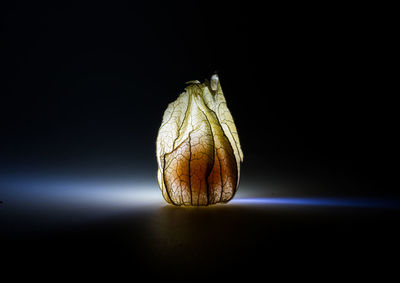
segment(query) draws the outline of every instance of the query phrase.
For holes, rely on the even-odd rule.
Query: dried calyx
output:
[[[157,139],[158,182],[166,201],[175,205],[196,206],[213,204],[221,202],[227,202],[233,198],[239,184],[240,164],[243,160],[243,154],[241,149],[237,132],[232,116],[227,106],[218,76],[216,74],[203,83],[196,81],[190,81],[184,91],[177,100],[169,104],[164,114],[162,124],[159,131]]]

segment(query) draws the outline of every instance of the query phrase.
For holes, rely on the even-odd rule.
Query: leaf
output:
[[[197,81],[191,81],[182,94],[174,102],[169,104],[164,114],[163,120],[157,138],[157,153],[158,171],[157,176],[159,185],[166,201],[175,205],[206,205],[229,201],[234,195],[238,187],[240,171],[240,165],[243,160],[243,156],[235,124],[229,110],[217,75],[213,75],[210,82],[201,83]]]

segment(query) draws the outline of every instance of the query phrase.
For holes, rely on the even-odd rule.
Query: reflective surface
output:
[[[36,270],[43,268],[60,271],[69,266],[91,273],[101,270],[152,277],[191,278],[237,276],[235,275],[258,276],[268,269],[275,271],[290,266],[317,268],[323,270],[338,264],[344,266],[351,265],[355,261],[365,267],[383,263],[389,267],[393,264],[387,255],[388,250],[396,251],[398,235],[395,225],[399,215],[399,204],[395,199],[340,197],[297,196],[291,191],[280,188],[281,195],[277,194],[272,184],[265,184],[264,190],[257,190],[257,186],[244,183],[233,201],[228,204],[209,207],[177,207],[165,204],[156,183],[141,177],[115,180],[98,178],[44,177],[15,177],[2,178],[0,214],[2,243],[7,243],[3,256],[7,259],[7,267],[21,267],[27,270]]]

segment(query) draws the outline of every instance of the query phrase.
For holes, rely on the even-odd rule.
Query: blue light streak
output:
[[[79,206],[87,208],[93,207],[97,210],[110,208],[117,209],[122,209],[152,205],[158,206],[165,205],[160,192],[156,184],[143,178],[115,181],[116,180],[105,181],[98,178],[83,179],[42,176],[33,177],[19,176],[10,177],[0,176],[0,200],[3,201],[3,205],[18,204],[18,203],[29,206],[47,206],[51,203],[60,207],[71,206],[77,207]],[[271,207],[293,206],[332,207],[375,208],[400,209],[400,199],[395,199],[367,197],[356,198],[352,197],[246,197],[239,194],[232,200],[227,205],[245,205]],[[249,187],[246,192],[251,192]]]
[[[232,200],[231,203],[241,205],[286,205],[309,206],[317,206],[340,207],[348,207],[371,208],[400,208],[400,201],[396,201],[392,200],[376,198],[321,198],[314,197],[316,198],[281,198],[276,197],[272,198],[237,198]]]

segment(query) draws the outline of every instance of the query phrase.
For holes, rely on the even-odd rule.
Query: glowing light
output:
[[[165,205],[158,191],[155,182],[150,182],[146,179],[127,180],[118,182],[93,179],[77,179],[42,176],[38,178],[27,178],[20,175],[13,178],[0,178],[0,185],[2,189],[0,196],[4,206],[15,206],[22,207],[26,210],[33,209],[61,209],[90,210],[97,214],[105,214],[116,211],[159,207]],[[387,208],[400,209],[400,199],[373,198],[329,197],[253,197],[239,194],[226,206],[269,206],[273,207],[296,206],[345,207],[370,208]],[[251,192],[249,187],[246,192]]]
[[[231,203],[241,205],[289,205],[312,206],[353,207],[390,208],[400,208],[400,203],[395,201],[384,199],[358,198],[244,198],[240,199],[231,200]]]
[[[108,182],[104,181],[71,179],[43,177],[41,178],[13,178],[0,180],[0,184],[4,189],[1,196],[5,204],[10,205],[26,205],[32,207],[45,207],[51,205],[59,207],[79,207],[87,209],[93,208],[102,210],[115,209],[119,210],[124,209],[129,209],[163,203],[162,198],[159,194],[156,186],[146,181],[138,180],[117,182],[113,181]]]
[[[207,82],[203,83],[191,82],[174,102],[170,103],[164,113],[163,120],[157,136],[156,147],[156,153],[158,165],[157,178],[163,196],[168,203],[180,206],[204,206],[229,201],[236,194],[240,175],[240,165],[243,160],[243,156],[236,127],[231,114],[227,107],[225,98],[217,74],[211,77],[211,83]]]

